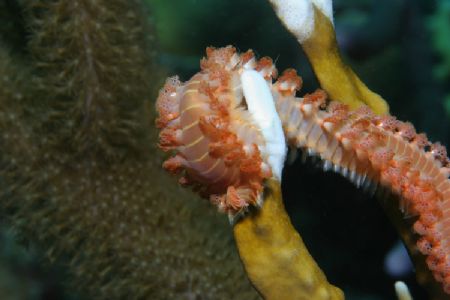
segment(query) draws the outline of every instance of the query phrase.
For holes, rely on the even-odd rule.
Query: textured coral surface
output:
[[[96,299],[196,299],[200,297],[206,299],[255,298],[256,294],[245,277],[232,244],[231,235],[224,219],[218,219],[211,210],[162,174],[161,159],[155,152],[155,136],[150,102],[155,96],[153,86],[159,86],[161,73],[152,63],[153,46],[140,1],[22,1],[17,10],[21,13],[18,24],[10,26],[19,33],[26,30],[28,41],[22,41],[13,34],[2,35],[0,54],[0,194],[3,213],[22,235],[45,250],[51,260],[59,260],[69,265],[77,289]]]

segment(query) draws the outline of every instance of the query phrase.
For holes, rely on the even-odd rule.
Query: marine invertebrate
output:
[[[252,215],[237,223],[234,227],[234,231],[240,254],[250,278],[257,289],[266,298],[308,297],[312,299],[320,299],[329,296],[338,299],[342,298],[342,292],[327,282],[325,276],[309,254],[301,238],[295,231],[284,211],[280,189],[281,175],[285,154],[285,141],[271,91],[272,79],[278,73],[269,58],[255,59],[252,51],[239,55],[232,46],[219,49],[208,48],[206,57],[201,62],[201,70],[184,84],[170,77],[159,94],[156,106],[159,114],[156,124],[161,128],[159,146],[166,151],[173,151],[176,155],[168,159],[162,166],[172,173],[184,172],[180,183],[194,185],[194,189],[207,198],[221,210],[229,214],[234,225],[235,216],[249,211],[249,206],[263,206],[264,213]],[[263,186],[267,180],[270,190],[263,193]],[[287,89],[295,90],[295,86],[285,81]],[[274,268],[280,269],[277,278],[273,278]]]
[[[369,105],[377,114],[385,114],[389,110],[386,102],[378,95],[369,90],[353,72],[341,60],[336,42],[332,20],[331,1],[271,1],[278,15],[288,29],[292,32],[304,49],[320,82],[322,88],[326,90],[332,100],[336,100],[349,104],[351,108],[356,108],[364,104]],[[269,240],[274,239],[274,235],[268,234],[258,235],[258,222],[255,218],[250,221],[237,223],[235,227],[236,241],[243,241],[237,236],[242,232],[247,232],[249,236],[245,241],[257,245],[260,240],[264,239]],[[318,109],[324,98],[320,93],[314,97],[309,97],[308,101],[301,108],[306,115]],[[406,229],[407,223],[396,222],[404,240],[414,257],[414,244],[415,237]],[[257,277],[262,274],[255,272],[249,272],[253,282],[261,292],[265,291],[269,295],[270,291],[264,289],[265,283],[270,280],[268,276]],[[247,270],[253,269],[257,264],[244,250],[241,257]],[[445,281],[442,276],[446,276],[445,260],[440,256],[441,270],[435,273],[436,280]],[[383,163],[393,158],[386,153],[376,153],[376,164]],[[344,118],[334,115],[326,126],[329,130],[333,130],[333,123],[340,123]],[[358,144],[366,150],[372,146],[380,146],[369,139]],[[348,174],[359,184],[373,182],[362,180],[354,170]],[[290,282],[297,280],[301,281],[302,275],[298,279],[289,277],[290,271],[276,275]],[[313,285],[315,289],[323,285],[327,290],[328,282],[323,278]],[[285,242],[282,247],[284,252],[296,251]],[[363,130],[367,128],[367,121],[362,120],[356,127],[362,126]],[[392,212],[392,208],[388,208],[388,213],[394,215],[395,221],[399,220],[399,216]],[[284,227],[291,235],[296,236],[295,231],[290,230],[288,224]],[[319,139],[322,133],[318,128],[313,136]],[[305,141],[315,147],[316,139],[307,140]],[[348,173],[348,167],[355,169],[350,165],[344,165],[344,173]],[[403,186],[395,185],[396,191],[401,193]],[[434,243],[435,250],[441,248],[439,243]],[[306,127],[310,129],[316,127],[311,123]],[[290,88],[295,90],[296,84],[290,84]],[[255,229],[246,231],[245,227],[252,227]],[[364,157],[364,153],[356,151],[360,156]],[[276,217],[267,217],[274,222]],[[270,267],[277,269],[275,262]],[[327,293],[321,295],[325,297],[332,294]],[[326,163],[325,167],[330,167],[331,163]],[[244,244],[238,244],[240,248],[244,248]],[[310,271],[314,272],[308,268],[303,275]],[[329,108],[340,106],[333,104]],[[422,265],[419,258],[418,266]],[[291,131],[296,131],[295,125]],[[280,209],[279,214],[285,214]],[[305,138],[309,133],[305,131]],[[306,288],[302,283],[298,285]],[[287,94],[293,91],[288,89]],[[338,292],[335,297],[340,297]],[[368,120],[369,124],[374,120]],[[293,124],[286,122],[288,126]],[[446,164],[445,160],[440,163]],[[274,261],[281,262],[283,259]],[[295,105],[287,106],[291,108]],[[445,218],[440,220],[445,222]],[[274,253],[265,253],[269,255]],[[417,213],[416,209],[413,213]]]
[[[261,81],[253,88],[270,89],[278,113],[281,119],[286,137],[291,145],[317,155],[324,161],[324,169],[333,169],[347,177],[357,185],[370,189],[385,187],[401,197],[400,208],[405,215],[417,217],[413,227],[415,233],[421,236],[417,243],[418,250],[428,257],[426,261],[436,280],[441,282],[445,291],[450,292],[450,278],[446,232],[449,215],[450,182],[448,178],[450,170],[450,162],[446,154],[445,148],[438,143],[432,145],[423,134],[417,134],[411,124],[402,122],[389,115],[378,116],[374,114],[370,108],[364,106],[352,112],[346,105],[336,102],[326,102],[326,94],[320,90],[300,98],[294,97],[302,82],[293,69],[286,70],[276,82],[272,83],[272,77],[277,73],[269,58],[262,58],[259,62],[254,64],[266,81]],[[203,76],[203,80],[211,80],[213,86],[222,93],[220,95],[209,92],[205,87],[203,94],[197,94],[197,103],[189,102],[188,107],[197,107],[206,103],[211,107],[217,106],[217,98],[225,104],[234,103],[237,95],[239,99],[238,104],[252,98],[245,93],[246,86],[239,79],[231,80],[253,58],[250,51],[238,57],[233,49],[228,47],[223,49],[208,49],[203,65],[215,65],[212,69],[205,68],[191,79],[184,87],[179,86],[171,95],[173,111],[166,112],[159,106],[161,114],[160,123],[168,116],[177,116],[183,114],[186,105],[181,102],[177,106],[176,94],[191,91],[192,83],[200,85],[199,76]],[[175,159],[183,164],[187,171],[202,172],[183,158],[190,153],[183,148]],[[210,115],[209,111],[203,109],[194,117],[190,116],[188,124],[201,124],[203,118]],[[214,155],[217,146],[208,142],[200,155]],[[217,87],[217,77],[208,77],[220,73],[222,78],[226,78],[224,88]],[[171,126],[161,132],[160,138],[163,148],[167,147],[165,130],[175,130]],[[200,184],[216,183],[216,176],[196,181]],[[161,91],[159,102],[167,103],[167,87]],[[241,181],[234,179],[225,181],[228,185],[222,186],[223,190]],[[178,138],[186,145],[191,145],[190,135]],[[240,248],[246,247],[248,241],[240,242],[238,231],[235,231]],[[241,128],[221,125],[215,128],[231,128],[237,133]],[[250,139],[254,143],[264,145],[265,139]],[[198,133],[208,135],[209,131],[200,127]],[[245,129],[247,125],[240,122],[237,124]],[[166,168],[173,170],[171,162]],[[226,204],[219,203],[219,207],[223,208]],[[209,82],[201,82],[208,87]],[[240,109],[232,104],[232,109]],[[230,64],[238,67],[231,69]],[[260,178],[269,178],[269,174]],[[189,177],[197,174],[188,173]],[[229,204],[232,209],[237,207]],[[175,149],[176,144],[169,149]]]
[[[73,258],[71,267],[82,289],[90,291],[96,298],[150,297],[159,298],[203,296],[213,298],[238,298],[252,299],[255,295],[241,271],[236,255],[230,246],[230,236],[224,228],[225,223],[188,193],[177,189],[159,170],[159,154],[154,150],[155,132],[147,123],[154,115],[142,108],[152,96],[152,77],[161,73],[146,63],[152,50],[146,47],[145,28],[141,28],[142,20],[138,17],[140,10],[135,1],[69,1],[18,1],[27,11],[23,16],[27,28],[34,28],[25,35],[35,42],[42,38],[35,49],[22,42],[13,47],[8,43],[2,44],[0,66],[2,77],[0,92],[0,117],[2,206],[8,206],[14,215],[12,222],[34,241],[38,241],[52,259],[62,256]],[[277,232],[271,232],[255,225],[255,229],[262,238],[278,237]],[[96,37],[93,49],[86,46],[86,36]],[[249,226],[239,223],[234,230],[252,228],[256,223],[250,222]],[[270,219],[279,219],[280,211]],[[73,5],[70,10],[64,9],[64,5]],[[288,277],[279,276],[281,282]],[[75,24],[82,25],[73,30]],[[84,22],[79,22],[81,14]],[[290,239],[290,232],[285,236]]]
[[[284,126],[287,139],[296,146],[318,155],[324,162],[324,169],[333,169],[347,177],[357,185],[370,189],[377,186],[384,186],[401,196],[400,208],[405,215],[417,217],[413,227],[415,232],[421,236],[416,246],[427,257],[427,263],[436,280],[441,282],[445,291],[450,294],[450,264],[448,252],[448,231],[450,196],[450,163],[445,148],[439,143],[431,144],[424,134],[416,134],[414,127],[409,123],[400,122],[390,115],[376,116],[367,106],[350,112],[347,107],[339,103],[333,102],[326,104],[324,94],[308,95],[300,99],[295,99],[294,89],[288,90],[284,86],[293,86],[300,80],[289,70],[274,85],[274,98]]]
[[[228,212],[231,216],[261,201],[263,186],[262,182],[273,175],[280,180],[286,149],[284,137],[278,116],[268,88],[260,88],[265,82],[262,75],[269,79],[275,71],[271,64],[265,64],[264,60],[257,64],[251,50],[240,57],[232,47],[221,49],[207,48],[207,58],[201,61],[202,71],[193,76],[188,82],[182,84],[175,78],[169,78],[165,86],[161,91],[156,104],[159,116],[156,122],[161,129],[159,147],[165,150],[176,150],[180,153],[164,162],[164,168],[175,174],[185,169],[184,176],[179,180],[184,184],[196,184],[203,195],[209,196],[211,201],[217,205],[220,210]]]
[[[328,94],[331,100],[347,103],[353,108],[367,104],[376,114],[384,114],[388,112],[388,105],[381,97],[368,89],[357,76],[342,60],[337,46],[332,17],[332,0],[316,0],[284,1],[270,0],[278,16],[287,29],[296,37],[309,59],[322,87]],[[416,245],[417,237],[410,229],[411,219],[405,220],[399,211],[397,201],[379,201],[397,229],[408,249],[415,263],[418,282],[427,287],[433,298],[440,299],[444,297],[441,287],[437,287],[433,278],[425,266],[424,258],[418,253]],[[304,18],[292,18],[300,15],[307,16]],[[304,27],[304,23],[313,25]],[[443,279],[438,276],[438,280]]]

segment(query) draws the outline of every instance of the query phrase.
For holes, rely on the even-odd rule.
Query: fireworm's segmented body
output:
[[[159,95],[157,102],[158,117],[157,126],[161,129],[159,146],[164,150],[176,150],[177,154],[165,162],[163,166],[172,173],[184,172],[181,183],[194,185],[201,195],[207,197],[223,211],[229,213],[230,217],[246,210],[249,205],[257,205],[261,200],[264,179],[274,176],[281,180],[281,172],[286,150],[286,145],[280,119],[277,114],[269,87],[262,74],[273,72],[275,67],[257,63],[251,51],[239,56],[232,47],[218,49],[207,48],[207,57],[201,63],[202,71],[194,75],[190,80],[183,84],[176,78],[169,78]],[[247,86],[264,86],[258,89],[244,88]],[[265,101],[265,106],[260,104]]]
[[[177,82],[169,82],[160,94],[158,108],[160,115],[158,122],[161,132],[160,146],[165,149],[177,149],[179,154],[166,162],[164,167],[172,171],[186,170],[182,182],[188,181],[199,186],[203,194],[210,197],[222,210],[236,212],[251,204],[256,204],[262,189],[264,179],[269,177],[274,169],[268,162],[269,155],[283,151],[273,150],[259,127],[251,124],[256,117],[245,110],[248,95],[253,95],[257,89],[269,89],[284,130],[284,134],[289,145],[305,150],[320,157],[323,161],[324,169],[331,169],[344,175],[357,185],[370,190],[381,186],[389,189],[400,196],[400,208],[405,215],[417,217],[412,230],[420,236],[416,247],[427,257],[426,261],[436,280],[442,283],[445,291],[450,294],[450,182],[449,178],[450,164],[445,148],[438,143],[431,144],[424,134],[417,134],[412,124],[399,121],[391,116],[376,116],[367,106],[351,112],[344,104],[336,102],[326,102],[326,93],[320,90],[299,98],[295,95],[301,86],[301,79],[293,69],[286,70],[274,83],[272,79],[277,74],[270,58],[263,58],[257,63],[250,51],[238,57],[232,47],[218,49],[208,48],[208,58],[202,62],[202,70],[183,86]],[[266,80],[247,83],[240,74],[246,65],[250,65]],[[175,98],[182,94],[181,101]]]
[[[400,196],[400,208],[404,214],[417,218],[413,227],[414,232],[420,235],[417,246],[421,253],[427,256],[426,261],[436,280],[443,283],[444,290],[450,294],[450,189],[449,170],[450,164],[444,147],[438,143],[432,145],[423,134],[417,134],[412,124],[399,121],[391,116],[375,116],[367,106],[350,112],[346,106],[337,102],[326,103],[325,94],[320,90],[300,98],[295,98],[295,90],[299,88],[299,79],[293,70],[287,70],[272,87],[273,95],[289,144],[315,154],[323,160],[324,169],[332,169],[348,178],[358,186],[374,190],[378,185],[387,188]]]

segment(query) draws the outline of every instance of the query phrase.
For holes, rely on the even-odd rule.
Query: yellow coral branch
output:
[[[309,253],[300,236],[294,228],[284,208],[280,187],[280,183],[274,180],[269,180],[265,195],[263,208],[245,217],[234,226],[234,233],[240,256],[249,277],[257,290],[262,294],[265,299],[344,299],[342,291],[328,282],[324,274]]]
[[[353,109],[358,107],[364,104],[369,106],[373,111],[379,114],[386,114],[390,111],[388,105],[382,97],[370,90],[348,66],[343,61],[339,52],[333,23],[332,8],[332,0],[269,0],[278,16],[288,30],[294,35],[305,52],[319,81],[321,86],[328,94],[331,100],[339,101],[347,104]]]
[[[379,114],[388,114],[389,108],[385,100],[377,94],[371,91],[347,65],[342,60],[339,51],[333,26],[330,20],[318,9],[313,4],[314,10],[314,30],[309,38],[301,42],[301,44],[323,89],[327,91],[330,99],[342,102],[347,104],[352,108],[356,108],[364,104],[368,105],[373,111]]]

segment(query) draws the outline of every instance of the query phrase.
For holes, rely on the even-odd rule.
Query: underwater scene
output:
[[[70,0],[0,0],[0,300],[169,299],[334,299],[365,300],[450,299],[450,161],[445,147],[450,146],[450,0]]]

